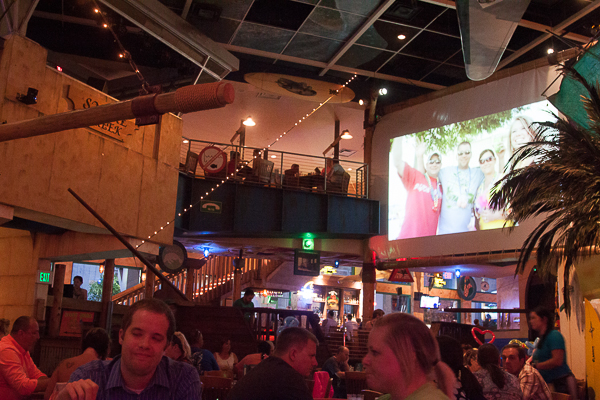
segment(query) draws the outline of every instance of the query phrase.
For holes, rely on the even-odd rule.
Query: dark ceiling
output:
[[[358,78],[349,85],[357,94],[356,100],[367,97],[370,89],[384,85],[388,88],[388,96],[379,100],[385,104],[391,104],[468,80],[462,55],[460,34],[454,2],[447,0],[395,0],[164,0],[160,2],[239,59],[239,69],[224,76],[228,80],[243,81],[244,74],[252,72],[272,72],[342,83],[352,76],[351,72],[358,71]],[[119,58],[120,49],[110,31],[102,27],[102,18],[94,12],[94,2],[90,0],[41,0],[28,25],[27,36],[50,50],[49,63],[60,65],[66,72],[120,99],[135,95],[140,85],[127,62]],[[510,67],[545,56],[548,48],[559,51],[587,41],[600,21],[599,0],[532,0],[508,45],[500,63],[500,68]],[[114,32],[135,61],[150,84],[161,84],[168,90],[194,82],[199,75],[200,67],[106,7],[99,3]],[[209,74],[202,74],[198,82],[215,80]],[[551,36],[545,30],[552,30],[563,37]],[[401,33],[407,38],[399,41]]]

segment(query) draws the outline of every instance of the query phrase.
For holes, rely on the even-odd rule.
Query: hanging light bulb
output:
[[[102,274],[103,274],[105,270],[104,263],[103,263],[99,265],[99,273]]]

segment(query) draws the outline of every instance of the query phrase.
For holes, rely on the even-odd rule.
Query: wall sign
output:
[[[477,289],[475,280],[469,276],[461,276],[458,281],[457,292],[460,298],[464,300],[470,301],[475,297]]]
[[[82,88],[70,84],[67,97],[72,103],[75,110],[80,110],[114,103],[107,101],[107,97],[96,93],[96,92],[88,89],[84,91]],[[110,122],[98,125],[90,126],[89,128],[97,132],[121,141],[128,135],[132,135],[136,128],[134,120],[125,120]]]
[[[212,173],[218,173],[225,167],[227,158],[226,154],[222,150],[214,146],[210,146],[205,148],[200,152],[198,161],[201,167],[206,171]]]
[[[400,268],[402,269],[394,269],[391,274],[388,280],[394,282],[414,282],[414,280],[409,270],[405,268]]]

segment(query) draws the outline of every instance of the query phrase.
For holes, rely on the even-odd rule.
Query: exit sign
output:
[[[37,282],[40,283],[49,284],[50,282],[50,277],[51,273],[49,272],[38,271],[38,278]]]
[[[303,250],[314,250],[314,240],[309,238],[310,239],[303,239]]]

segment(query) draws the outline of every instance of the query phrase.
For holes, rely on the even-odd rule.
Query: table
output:
[[[304,188],[308,188],[312,189],[315,188],[323,190],[325,182],[325,177],[321,175],[313,174],[315,175],[307,175],[299,176],[299,186]]]

